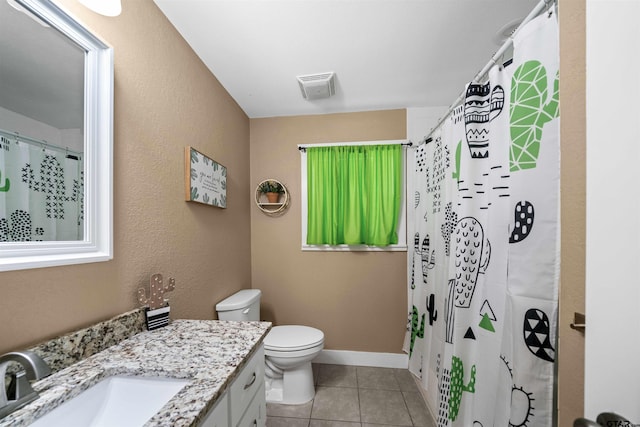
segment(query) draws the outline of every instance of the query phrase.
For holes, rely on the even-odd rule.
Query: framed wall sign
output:
[[[226,184],[227,168],[188,145],[185,149],[185,193],[186,201],[197,202],[226,209],[227,200],[226,195]]]

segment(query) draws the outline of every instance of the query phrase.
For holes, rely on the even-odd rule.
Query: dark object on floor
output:
[[[611,425],[616,426],[622,426],[627,425],[632,426],[629,420],[625,418],[620,415],[610,412],[606,412],[598,415],[596,419],[597,423],[601,425],[606,427]],[[617,423],[620,422],[625,422],[628,424],[622,423]]]
[[[634,425],[627,419],[617,414],[609,412],[598,414],[596,422],[585,418],[579,418],[573,421],[573,427],[596,427],[627,426],[631,427]]]

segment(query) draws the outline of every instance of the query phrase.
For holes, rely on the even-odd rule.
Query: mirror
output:
[[[55,4],[45,0],[0,0],[0,126],[0,271],[108,260],[112,258],[112,170],[113,50]]]

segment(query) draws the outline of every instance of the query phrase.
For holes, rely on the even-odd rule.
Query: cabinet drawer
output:
[[[266,409],[265,390],[265,386],[263,383],[254,397],[244,415],[236,427],[265,427],[266,423]]]
[[[229,423],[229,413],[228,394],[226,393],[218,399],[215,407],[209,411],[203,420],[199,425],[199,427],[228,427]]]
[[[264,349],[260,346],[247,364],[242,370],[231,386],[229,395],[230,403],[230,416],[232,426],[236,426],[247,409],[253,398],[260,389],[264,395]],[[265,397],[261,396],[263,401]]]

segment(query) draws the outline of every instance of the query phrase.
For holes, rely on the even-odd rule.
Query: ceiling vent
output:
[[[297,78],[302,94],[305,99],[312,100],[316,99],[327,98],[335,94],[335,72],[329,72],[327,73],[297,76]]]

